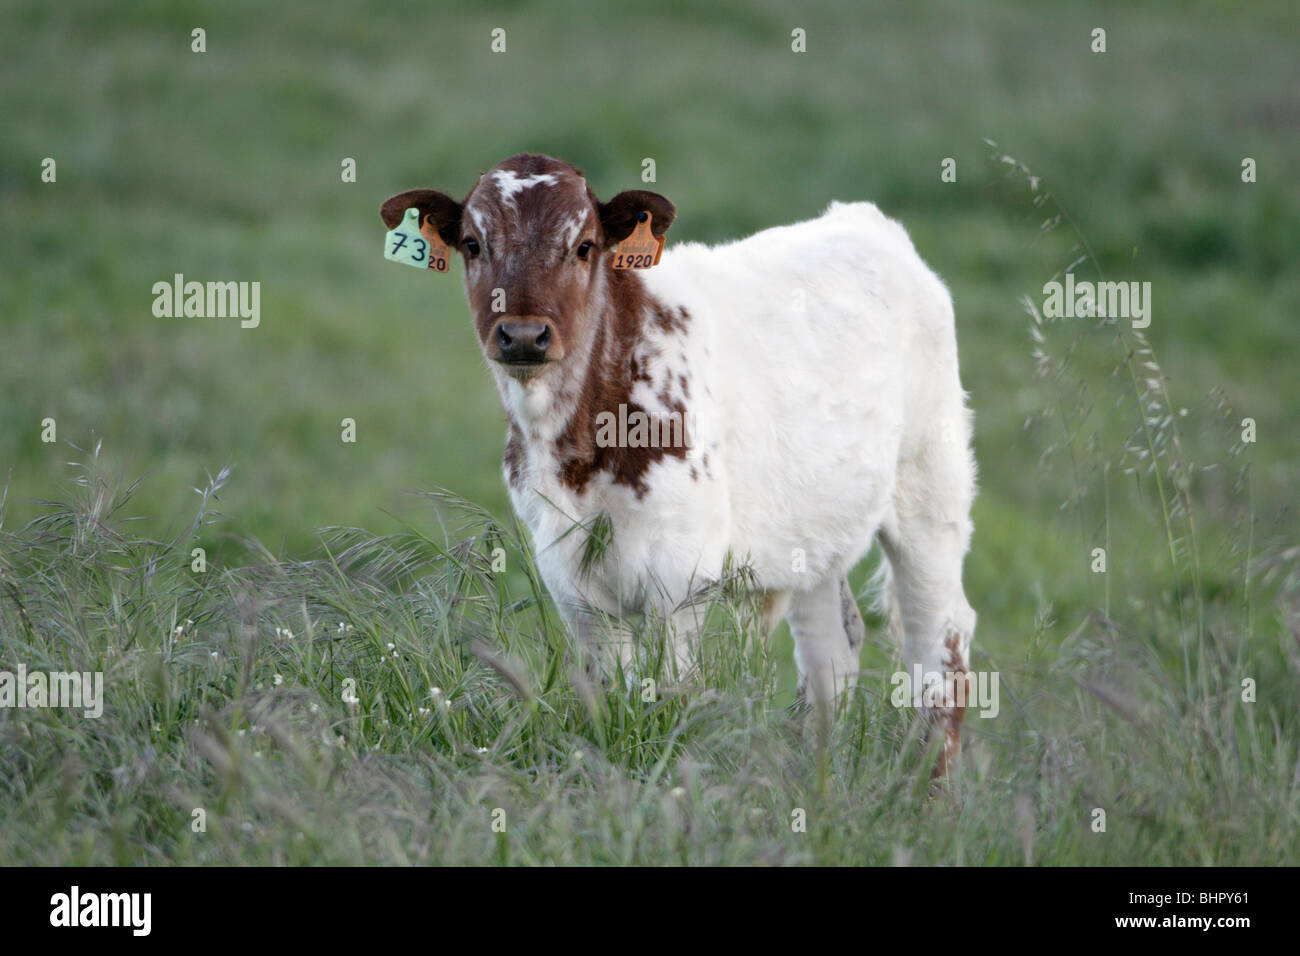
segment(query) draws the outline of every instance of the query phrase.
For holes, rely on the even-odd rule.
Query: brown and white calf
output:
[[[953,310],[946,288],[917,255],[904,229],[869,203],[832,204],[821,217],[715,247],[686,242],[665,250],[657,266],[637,271],[615,269],[616,246],[643,220],[659,238],[675,220],[675,205],[658,193],[632,189],[600,203],[577,168],[549,157],[521,153],[482,175],[463,202],[431,189],[416,189],[388,198],[380,213],[391,229],[409,208],[464,258],[466,287],[476,332],[510,420],[504,470],[514,508],[531,532],[542,577],[576,637],[597,646],[613,641],[629,670],[637,659],[625,630],[611,635],[608,620],[653,610],[673,619],[680,663],[689,662],[699,588],[723,575],[730,559],[750,566],[774,624],[785,615],[794,635],[801,690],[823,710],[856,679],[863,624],[845,575],[879,539],[889,564],[891,601],[906,669],[947,690],[926,698],[944,733],[944,766],[956,757],[963,707],[951,689],[965,674],[976,617],[961,586],[975,471],[970,448],[971,421],[959,379]],[[584,566],[585,533],[597,520],[613,531],[610,546],[596,566]]]

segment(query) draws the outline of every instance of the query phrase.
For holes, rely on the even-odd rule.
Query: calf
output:
[[[975,473],[970,447],[971,418],[959,380],[953,311],[947,289],[920,259],[903,228],[869,203],[833,203],[821,217],[715,247],[680,243],[648,270],[627,271],[619,243],[662,237],[675,218],[675,205],[658,193],[632,189],[600,203],[577,168],[548,157],[521,153],[482,175],[462,203],[431,189],[410,190],[387,199],[380,214],[392,229],[413,206],[425,228],[462,254],[473,322],[510,422],[503,467],[513,506],[531,533],[541,574],[562,616],[580,641],[608,647],[631,671],[637,655],[626,629],[607,623],[632,612],[658,612],[673,620],[678,663],[689,664],[699,587],[722,577],[730,559],[748,565],[764,594],[768,627],[786,617],[793,631],[801,693],[824,713],[856,679],[863,626],[846,575],[878,538],[887,559],[887,591],[907,671],[918,666],[935,688],[927,714],[945,736],[940,771],[958,756],[964,699],[954,694],[954,682],[965,678],[976,616],[961,586]],[[585,535],[598,522],[613,533],[603,557],[592,564]]]

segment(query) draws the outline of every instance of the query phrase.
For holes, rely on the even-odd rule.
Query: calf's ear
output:
[[[643,190],[630,190],[619,193],[607,202],[599,204],[598,209],[602,228],[608,246],[626,239],[637,225],[639,215],[642,211],[651,213],[651,232],[657,238],[662,237],[673,222],[676,212],[675,205],[665,197],[657,193]]]
[[[427,223],[435,228],[443,241],[453,248],[457,246],[460,236],[461,204],[439,191],[430,189],[413,189],[390,197],[381,205],[380,214],[387,228],[393,229],[400,223],[406,210],[413,207],[418,209],[422,226]]]

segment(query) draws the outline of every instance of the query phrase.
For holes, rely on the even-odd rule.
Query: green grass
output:
[[[1231,601],[1203,601],[1205,638],[1179,627],[1172,598],[1120,586],[1135,608],[1111,618],[1091,610],[1063,642],[1052,641],[1052,611],[1012,654],[980,653],[976,662],[1001,674],[1001,712],[991,721],[972,716],[964,769],[948,793],[930,793],[927,752],[911,712],[889,706],[893,651],[878,635],[865,651],[866,675],[825,747],[789,694],[785,648],[766,649],[755,637],[755,608],[727,581],[711,607],[701,677],[687,684],[665,681],[650,695],[588,681],[558,627],[517,529],[446,495],[429,502],[448,523],[445,537],[410,529],[385,537],[336,528],[319,559],[192,572],[189,548],[217,519],[207,512],[171,541],[140,538],[120,518],[123,495],[102,479],[92,458],[76,497],[4,541],[0,619],[8,652],[34,670],[103,670],[108,703],[97,721],[66,710],[6,711],[0,725],[0,858],[13,863],[837,863],[1284,863],[1296,853],[1296,689],[1284,648],[1240,633]],[[1243,672],[1259,681],[1260,702],[1242,704],[1236,683]],[[508,574],[491,570],[496,548],[505,549]],[[642,634],[653,649],[664,636],[651,621]],[[1107,814],[1104,834],[1091,829],[1097,807]]]
[[[1300,144],[1291,4],[1100,4],[1090,10],[954,1],[927,5],[664,3],[629,13],[577,3],[515,3],[448,14],[426,4],[340,5],[6,3],[0,11],[0,262],[0,469],[8,487],[0,524],[0,668],[104,670],[108,704],[103,718],[0,708],[0,862],[1284,863],[1297,858],[1300,767],[1297,526],[1300,396],[1290,359],[1299,304],[1300,199],[1288,170]],[[582,680],[511,521],[499,470],[505,420],[476,348],[458,279],[395,269],[380,256],[379,202],[417,184],[464,192],[479,171],[521,148],[549,152],[582,165],[601,197],[636,185],[646,155],[680,214],[668,240],[716,240],[815,214],[831,199],[873,199],[902,222],[952,290],[982,478],[967,588],[980,617],[974,666],[1001,672],[1002,714],[968,721],[966,770],[950,795],[933,799],[912,715],[887,703],[895,656],[877,618],[864,656],[867,678],[823,750],[794,706],[788,632],[759,647],[745,599],[720,593],[702,679],[650,701]],[[1153,282],[1154,318],[1144,337],[1104,323],[1032,322],[1020,302],[1079,255],[1076,273]],[[153,317],[151,285],[173,275],[262,281],[262,324]],[[494,26],[508,29],[508,53],[487,52]],[[1108,28],[1108,53],[1087,51],[1095,25]],[[808,29],[808,53],[789,52],[792,27]],[[1259,182],[1240,183],[1242,156],[1258,160]],[[1004,150],[1044,177],[1035,192]],[[958,182],[940,183],[940,159],[957,158]],[[189,52],[192,27],[207,29],[208,53]],[[1257,420],[1259,442],[1241,445],[1241,418]],[[1108,548],[1106,575],[1088,571],[1095,546]],[[339,181],[342,157],[358,160],[358,183]],[[57,158],[58,182],[39,181],[44,156]],[[340,442],[342,418],[357,420],[358,443]],[[507,573],[489,571],[496,544],[507,549]],[[439,487],[478,504],[408,493]],[[189,570],[194,546],[206,548],[209,571]],[[57,419],[58,442],[41,442],[43,418]],[[193,494],[229,463],[216,494]],[[207,810],[207,833],[191,831],[192,809]],[[791,832],[793,808],[807,810],[807,832]],[[1091,832],[1093,808],[1107,810],[1107,832]]]

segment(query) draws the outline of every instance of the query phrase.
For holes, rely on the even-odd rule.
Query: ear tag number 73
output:
[[[400,223],[385,235],[384,257],[389,260],[419,268],[425,268],[440,272],[448,272],[449,249],[430,223],[421,224],[419,209],[412,207],[406,210]]]

